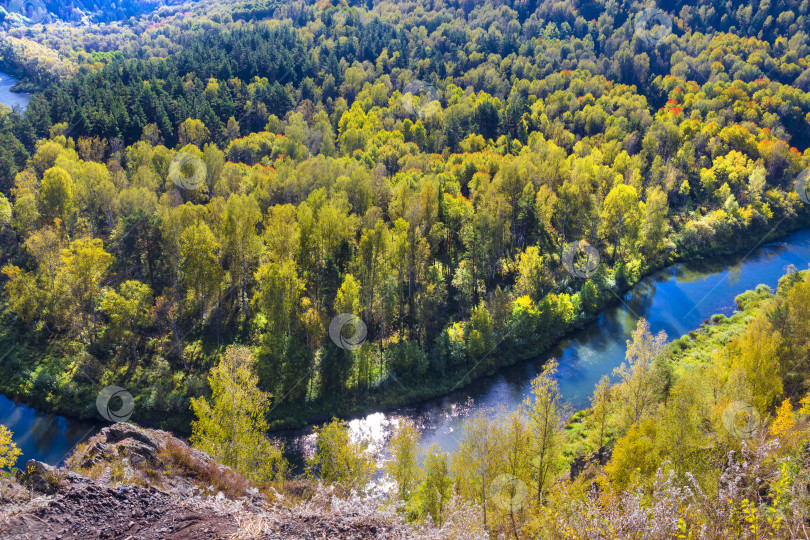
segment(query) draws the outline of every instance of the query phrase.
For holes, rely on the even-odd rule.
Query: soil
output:
[[[382,539],[397,540],[416,537],[411,529],[385,515],[353,503],[331,504],[329,495],[319,500],[328,502],[293,504],[276,491],[261,492],[241,475],[165,432],[119,423],[106,428],[76,450],[61,469],[31,459],[14,478],[0,478],[0,540],[159,540],[264,539],[268,540],[319,539],[359,540]]]
[[[99,484],[89,479],[73,477],[67,481],[67,486],[46,501],[38,501],[43,505],[30,511],[13,515],[0,523],[0,539],[129,539],[133,540],[170,539],[223,539],[236,531],[237,527],[234,517],[226,515],[217,515],[184,506],[171,496],[155,489],[132,486],[111,487]]]

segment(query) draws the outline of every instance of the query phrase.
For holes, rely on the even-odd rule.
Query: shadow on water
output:
[[[575,410],[587,407],[592,390],[603,375],[609,375],[624,360],[626,344],[640,316],[648,319],[654,332],[665,330],[671,339],[698,328],[702,322],[715,313],[733,313],[735,296],[762,283],[774,287],[789,264],[804,269],[810,260],[810,230],[804,230],[767,244],[749,255],[726,256],[676,265],[646,278],[623,296],[622,301],[607,310],[593,323],[562,340],[547,353],[496,372],[452,393],[415,406],[403,407],[393,411],[379,412],[349,421],[353,437],[367,437],[376,449],[382,448],[394,427],[405,419],[411,419],[421,432],[423,447],[436,443],[442,450],[453,450],[458,444],[464,420],[478,411],[493,415],[516,409],[529,396],[532,380],[551,356],[560,360],[558,378],[561,394]],[[34,458],[57,464],[73,446],[99,429],[98,424],[44,414],[0,396],[0,422],[11,429],[26,458]],[[315,442],[311,429],[277,434],[286,445],[286,453],[294,468],[300,471]]]
[[[0,423],[9,428],[14,434],[13,440],[22,451],[22,455],[17,463],[17,467],[24,467],[26,459],[36,459],[51,464],[60,464],[75,446],[97,432],[102,426],[97,423],[48,414],[15,402],[0,395]]]
[[[649,321],[653,332],[665,331],[669,341],[698,328],[706,319],[717,313],[731,315],[735,307],[734,297],[762,283],[774,288],[789,264],[804,270],[810,261],[810,230],[804,230],[766,244],[753,252],[712,258],[672,266],[642,280],[614,306],[608,309],[593,323],[562,340],[547,353],[499,371],[450,394],[422,404],[352,420],[350,424],[356,437],[361,431],[376,434],[375,446],[383,446],[393,426],[407,418],[415,422],[422,435],[422,445],[426,447],[434,443],[444,450],[453,450],[458,444],[464,420],[476,412],[509,411],[516,409],[530,395],[531,383],[548,359],[553,357],[559,360],[558,380],[561,392],[568,403],[575,409],[587,408],[594,387],[603,375],[610,375],[625,359],[626,343],[641,316]],[[299,467],[315,445],[310,429],[283,436],[290,459]]]

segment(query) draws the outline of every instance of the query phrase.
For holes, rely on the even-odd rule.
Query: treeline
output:
[[[90,66],[74,56],[79,74],[35,96],[23,114],[5,113],[0,166],[6,328],[39,353],[4,358],[5,390],[75,414],[84,413],[95,386],[115,382],[135,393],[140,414],[186,424],[188,398],[206,391],[205,374],[225,345],[238,342],[255,348],[261,388],[285,400],[275,413],[281,418],[300,418],[325,409],[351,410],[369,402],[392,404],[447,391],[491,369],[542,350],[567,331],[586,322],[645,273],[680,259],[743,248],[749,239],[802,223],[807,216],[792,184],[809,160],[796,146],[807,131],[810,102],[804,90],[774,80],[744,76],[744,63],[764,75],[759,57],[770,47],[728,33],[679,58],[688,64],[706,53],[716,61],[707,81],[689,80],[687,70],[655,77],[654,70],[633,75],[649,84],[642,93],[613,67],[620,55],[593,48],[592,37],[563,39],[557,26],[501,9],[502,18],[489,18],[491,5],[473,9],[451,26],[452,9],[411,13],[390,5],[392,17],[380,18],[375,10],[290,5],[278,12],[295,16],[286,21],[204,23],[195,35],[173,26],[182,49],[164,58],[134,59],[109,54]],[[353,313],[365,323],[370,338],[355,351],[337,347],[329,337],[330,322],[340,313]],[[566,245],[585,240],[601,253],[601,265],[584,279],[566,270]],[[679,34],[678,44],[702,38]],[[633,56],[634,70],[646,64]]]
[[[653,334],[643,318],[627,343],[626,362],[597,384],[588,409],[572,415],[557,387],[557,363],[552,359],[532,384],[532,392],[515,412],[488,411],[466,420],[456,451],[421,446],[417,428],[407,421],[397,426],[379,455],[366,440],[358,440],[336,419],[315,429],[314,453],[307,459],[306,478],[329,485],[339,494],[370,492],[383,474],[391,486],[383,505],[404,515],[409,522],[448,525],[447,536],[466,538],[482,533],[492,538],[633,538],[652,533],[657,538],[800,538],[809,513],[807,448],[810,437],[810,395],[807,391],[810,337],[806,331],[810,273],[790,268],[774,293],[764,284],[737,297],[733,316],[715,315],[699,329],[668,344],[665,333]],[[267,436],[265,415],[273,400],[258,389],[257,363],[246,347],[230,347],[209,376],[214,398],[194,401],[193,443],[265,487],[272,485],[301,497],[303,479],[291,478],[280,448]]]

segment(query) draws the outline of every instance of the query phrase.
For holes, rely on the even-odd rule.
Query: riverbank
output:
[[[272,426],[274,430],[298,429],[336,416],[344,418],[358,417],[373,412],[390,411],[436,399],[464,389],[476,382],[487,379],[501,370],[541,356],[552,350],[563,340],[597,320],[611,307],[619,304],[619,299],[647,276],[678,263],[714,256],[748,251],[767,241],[782,237],[808,225],[807,213],[802,213],[800,217],[780,223],[778,227],[732,236],[733,242],[722,249],[688,254],[672,253],[670,257],[659,264],[628,280],[623,288],[614,287],[601,293],[597,299],[599,308],[591,314],[581,314],[553,333],[532,332],[535,343],[516,343],[506,336],[493,351],[471,369],[467,366],[445,371],[444,376],[431,372],[419,378],[386,381],[365,395],[353,395],[342,402],[324,401],[312,402],[303,407],[299,404],[278,403],[270,413],[274,420]],[[67,387],[68,392],[57,392],[56,382],[45,373],[30,372],[31,366],[36,366],[43,353],[20,345],[10,336],[7,327],[0,337],[0,346],[7,352],[0,361],[0,373],[6,372],[0,381],[0,392],[37,409],[76,418],[97,418],[95,400],[87,398],[82,388],[74,383]],[[181,406],[172,411],[150,410],[148,404],[140,403],[132,419],[146,425],[159,426],[183,434],[187,433],[191,416],[189,411]],[[29,382],[23,387],[15,387],[10,383],[26,371],[30,373],[24,379]],[[77,369],[73,362],[65,362],[68,369]],[[66,352],[53,350],[45,354],[66,354]]]
[[[32,85],[21,80],[6,70],[2,70],[2,66],[0,63],[0,104],[4,105],[12,109],[16,106],[20,107],[20,111],[24,110],[29,102],[32,93],[39,90]]]
[[[446,374],[441,381],[427,376],[416,381],[398,380],[389,382],[390,393],[382,392],[368,395],[350,407],[334,402],[315,405],[306,410],[306,420],[301,420],[293,417],[293,410],[282,403],[274,411],[276,420],[272,422],[273,429],[299,429],[307,425],[328,421],[331,417],[355,418],[376,412],[390,412],[400,408],[439,398],[455,391],[461,391],[473,383],[495,375],[498,371],[547,354],[568,337],[598,321],[609,308],[619,305],[623,296],[648,277],[679,264],[704,260],[710,257],[721,257],[753,251],[767,242],[783,238],[810,225],[807,212],[785,226],[771,230],[763,235],[751,234],[734,237],[741,243],[710,251],[685,255],[674,253],[670,261],[647,268],[634,279],[628,281],[624,287],[604,291],[597,299],[598,309],[591,314],[582,313],[559,331],[552,334],[538,335],[539,341],[533,346],[515,346],[505,339],[486,357],[487,363],[481,362],[478,369],[471,370],[466,367]],[[403,399],[403,390],[407,397]],[[300,412],[300,405],[296,410]]]

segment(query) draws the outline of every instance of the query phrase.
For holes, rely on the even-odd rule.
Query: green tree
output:
[[[591,280],[587,280],[583,285],[580,291],[579,295],[582,306],[583,312],[588,315],[596,313],[598,306],[598,293],[596,285]]]
[[[367,443],[363,441],[353,442],[347,428],[338,419],[334,419],[330,422],[315,428],[316,440],[316,447],[314,455],[308,459],[310,474],[315,474],[327,483],[337,485],[348,491],[353,490],[361,491],[365,489],[372,477],[375,467],[373,458],[367,450]]]
[[[491,354],[496,346],[492,320],[488,310],[484,306],[480,306],[473,309],[466,329],[467,345],[469,355],[471,360],[479,361],[487,357],[489,361],[494,361]]]
[[[564,424],[567,419],[567,409],[563,403],[556,379],[558,363],[554,358],[547,362],[542,371],[532,382],[532,394],[525,402],[529,417],[529,423],[535,456],[532,460],[533,470],[536,480],[536,496],[538,503],[542,504],[549,478],[558,471]]]
[[[61,167],[53,167],[45,171],[42,181],[39,197],[43,215],[51,219],[59,218],[64,222],[74,211],[74,183],[69,173]]]
[[[269,428],[266,417],[270,407],[270,396],[258,389],[254,358],[249,349],[242,346],[230,346],[215,367],[211,369],[208,379],[212,395],[210,400],[203,397],[191,399],[191,407],[196,417],[192,424],[191,442],[197,448],[206,452],[218,461],[233,468],[250,480],[261,483],[282,481],[289,469],[281,450],[266,434]]]

